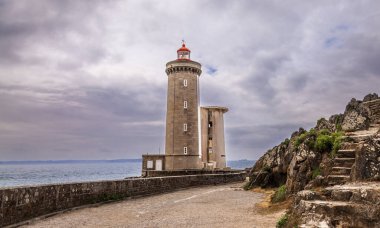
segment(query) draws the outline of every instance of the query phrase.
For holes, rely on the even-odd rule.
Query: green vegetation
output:
[[[329,130],[325,129],[323,129],[319,131],[318,134],[319,135],[330,135],[331,134]]]
[[[271,201],[273,202],[271,203],[276,203],[284,201],[286,198],[286,187],[287,186],[283,185],[281,186],[277,189],[275,193],[272,197]]]
[[[243,189],[246,191],[250,190],[251,188],[252,190],[252,183],[253,182],[249,181],[247,182],[243,185]]]
[[[308,132],[304,133],[297,137],[295,141],[295,147],[298,147],[304,142],[308,135],[307,133]]]
[[[315,140],[316,136],[317,138],[318,132],[314,129],[313,128],[309,131],[304,133],[299,136],[295,139],[294,144],[295,147],[299,147],[301,144],[305,142],[309,149],[313,149],[314,148]]]
[[[313,169],[312,174],[312,179],[314,179],[319,175],[321,175],[321,172],[319,167],[317,167]]]
[[[332,138],[331,136],[322,134],[318,136],[315,143],[315,149],[319,152],[330,152],[332,150],[333,144]]]
[[[336,152],[340,149],[341,146],[343,133],[340,131],[333,133],[326,129],[321,129],[323,130],[317,131],[313,128],[309,131],[304,133],[298,136],[294,141],[294,147],[298,147],[303,143],[311,150],[315,150],[322,153],[325,152],[331,153],[332,156],[335,156]]]
[[[333,146],[331,154],[332,157],[335,157],[336,154],[339,149],[341,148],[342,140],[343,133],[341,132],[337,132],[332,134],[333,142]]]
[[[337,132],[341,132],[342,130],[342,125],[340,124],[336,124],[336,130]]]
[[[279,220],[276,225],[276,228],[284,228],[286,226],[288,219],[288,214],[284,214]]]

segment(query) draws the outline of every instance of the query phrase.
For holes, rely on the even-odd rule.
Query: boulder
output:
[[[353,97],[352,99],[348,104],[345,111],[342,124],[342,130],[346,131],[350,131],[363,130],[368,129],[370,125],[370,114],[368,108],[362,105],[362,102],[357,100]]]
[[[361,180],[369,179],[370,180],[377,180],[380,175],[380,133],[378,133],[373,136],[368,138],[360,144],[358,153],[356,155],[356,161],[353,167],[353,170],[351,174],[351,178],[356,181]]]
[[[320,130],[325,129],[331,132],[334,131],[335,131],[335,124],[332,123],[324,118],[321,118],[321,119],[317,121],[317,126],[316,124],[315,130]]]
[[[378,94],[374,93],[370,94],[369,94],[364,97],[363,102],[371,101],[374,100],[379,99],[379,98]]]

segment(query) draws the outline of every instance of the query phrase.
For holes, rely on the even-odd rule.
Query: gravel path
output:
[[[235,183],[224,185],[199,187],[158,195],[116,202],[95,207],[76,210],[58,215],[42,220],[37,221],[24,227],[267,227],[265,228],[273,227],[284,212],[280,211],[269,214],[258,213],[260,209],[254,205],[264,199],[265,194],[249,191],[245,191],[240,188],[244,183]]]

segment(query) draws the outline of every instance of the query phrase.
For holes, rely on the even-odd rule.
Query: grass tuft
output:
[[[287,186],[283,185],[279,187],[274,194],[271,200],[273,202],[271,203],[276,203],[284,201],[286,198],[286,187]]]
[[[288,219],[288,214],[284,214],[279,220],[276,225],[276,228],[284,228],[286,226]]]

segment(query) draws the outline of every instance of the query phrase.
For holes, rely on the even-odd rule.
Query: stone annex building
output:
[[[217,106],[200,107],[200,96],[199,79],[202,72],[201,68],[201,64],[190,59],[190,51],[183,42],[181,49],[177,49],[177,59],[166,64],[166,72],[168,79],[166,123],[165,155],[153,154],[149,154],[143,155],[143,176],[148,171],[172,171],[195,170],[213,170],[226,168],[226,162],[224,132],[224,122],[223,115],[229,109]]]

